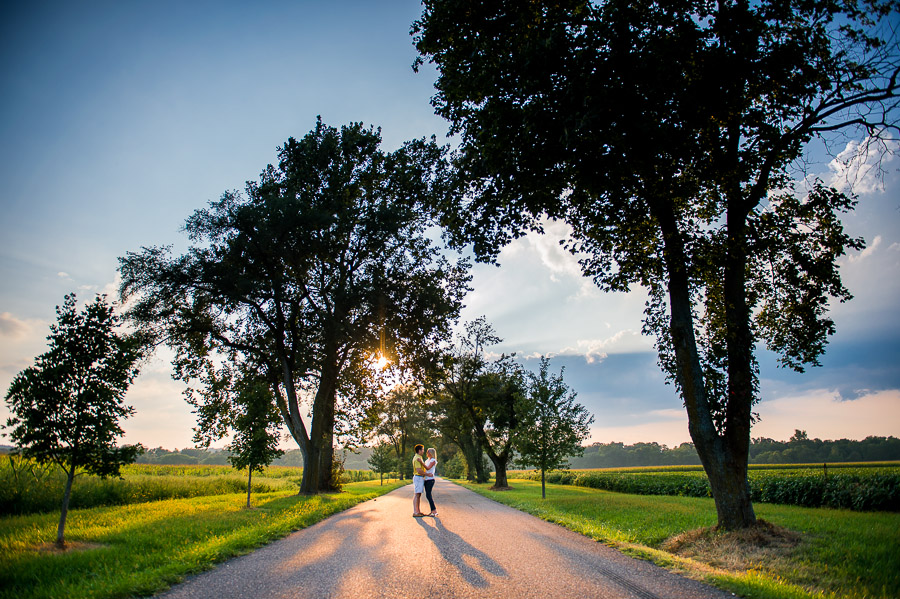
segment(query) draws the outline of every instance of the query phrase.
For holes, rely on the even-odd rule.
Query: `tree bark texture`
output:
[[[689,419],[689,432],[708,478],[717,509],[718,525],[726,529],[746,528],[756,523],[747,478],[749,450],[749,430],[753,391],[752,378],[746,375],[752,371],[750,351],[729,358],[728,398],[724,431],[720,434],[714,422],[696,341],[688,274],[685,267],[688,263],[684,250],[684,241],[678,229],[674,214],[669,206],[655,205],[654,211],[663,235],[670,307],[670,326],[676,361],[676,377],[684,399]],[[731,313],[737,320],[746,310],[742,279],[735,277],[736,264],[732,264],[725,268],[732,278],[726,281],[726,301],[734,302]],[[745,344],[747,339],[729,325],[729,344]]]

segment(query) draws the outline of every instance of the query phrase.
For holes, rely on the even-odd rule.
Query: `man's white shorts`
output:
[[[424,493],[424,476],[414,475],[413,480],[414,493]]]

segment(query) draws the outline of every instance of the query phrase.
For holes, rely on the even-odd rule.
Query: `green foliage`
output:
[[[900,511],[900,467],[845,468],[832,468],[826,471],[821,468],[783,469],[751,469],[749,476],[751,499],[756,502],[815,507],[839,508],[860,511]],[[700,468],[692,470],[670,469],[660,471],[652,469],[634,470],[621,469],[594,471],[559,471],[549,473],[546,478],[548,483],[586,487],[618,492],[645,495],[667,495],[693,497],[712,497],[706,474]],[[510,472],[511,477],[540,481],[540,472]]]
[[[451,265],[426,232],[432,223],[423,204],[438,201],[448,165],[445,148],[424,139],[407,142],[393,152],[382,151],[380,131],[355,123],[335,130],[318,120],[314,129],[299,140],[290,137],[278,151],[278,166],[268,165],[257,182],[247,182],[245,194],[230,192],[186,220],[185,229],[192,243],[186,254],[172,257],[170,248],[152,247],[120,259],[121,297],[133,299],[128,315],[133,324],[167,342],[176,351],[176,375],[191,384],[188,393],[200,412],[214,414],[222,410],[222,374],[217,357],[260,373],[270,384],[286,426],[304,454],[304,493],[329,488],[335,437],[360,438],[361,422],[378,380],[371,364],[381,333],[388,333],[386,348],[395,367],[417,372],[432,365],[439,345],[448,338],[470,280],[465,259]],[[313,401],[308,420],[300,404],[306,395]]]
[[[102,476],[117,476],[121,465],[133,461],[142,448],[138,446],[116,446],[116,439],[123,434],[118,420],[132,415],[134,410],[124,404],[125,391],[138,373],[137,363],[142,357],[141,337],[116,334],[119,321],[104,296],[98,296],[78,314],[75,294],[66,295],[63,307],[56,306],[57,323],[50,327],[49,350],[36,358],[35,364],[16,375],[6,395],[6,401],[12,414],[6,424],[10,437],[23,456],[44,463],[54,462],[68,472],[80,469]]]
[[[549,359],[542,357],[538,374],[529,373],[528,397],[523,402],[528,406],[522,412],[520,425],[516,431],[515,447],[518,453],[517,461],[522,465],[535,467],[542,473],[567,465],[569,456],[579,454],[583,449],[581,444],[590,434],[589,426],[594,419],[581,404],[575,403],[575,392],[569,389],[563,380],[563,370],[556,376],[549,376]]]
[[[760,504],[757,508],[758,515],[767,521],[800,533],[802,543],[782,560],[757,563],[745,571],[725,572],[719,562],[700,566],[686,562],[676,562],[660,548],[664,541],[682,533],[716,524],[716,511],[711,499],[705,498],[630,495],[572,486],[556,486],[548,499],[542,501],[538,482],[520,481],[511,490],[499,493],[474,485],[466,486],[492,499],[556,523],[601,542],[617,546],[626,553],[654,561],[742,596],[763,599],[782,599],[789,597],[808,599],[894,599],[900,584],[900,558],[896,546],[897,531],[900,527],[900,514],[881,512],[862,513],[843,510]]]
[[[467,470],[467,465],[465,457],[461,449],[450,459],[442,464],[442,475],[447,478],[456,479],[461,479],[466,478]]]
[[[828,304],[852,297],[840,279],[837,259],[864,243],[845,234],[840,218],[856,204],[852,197],[817,181],[794,187],[792,170],[812,139],[840,129],[870,138],[872,150],[897,135],[897,31],[881,18],[898,10],[896,1],[764,0],[757,2],[659,2],[644,0],[485,3],[466,0],[425,0],[422,18],[412,26],[417,50],[439,70],[433,105],[462,139],[456,161],[459,186],[457,201],[443,205],[445,223],[457,244],[471,243],[479,260],[494,261],[504,245],[528,231],[541,231],[545,217],[564,220],[572,229],[564,245],[578,255],[583,274],[607,291],[626,291],[638,284],[650,291],[643,332],[655,335],[660,366],[684,398],[692,438],[708,470],[723,527],[750,526],[755,520],[745,484],[753,404],[758,398],[758,365],[753,351],[761,342],[779,354],[782,365],[798,370],[817,363],[835,326],[828,316]]]
[[[234,432],[233,440],[227,447],[230,453],[229,460],[236,469],[248,469],[248,507],[250,499],[250,488],[253,470],[261,472],[275,459],[284,453],[278,446],[281,417],[271,390],[265,382],[257,377],[244,375],[237,382],[229,420],[230,427]]]
[[[385,443],[381,443],[374,448],[368,462],[374,472],[380,475],[382,482],[385,474],[396,470],[397,464],[397,458],[392,445]]]
[[[341,511],[395,489],[398,484],[379,486],[376,481],[349,485],[340,493],[298,497],[295,490],[267,493],[258,498],[259,508],[252,510],[243,509],[243,497],[239,494],[179,499],[125,506],[79,510],[73,514],[70,533],[73,542],[95,544],[93,548],[59,554],[37,550],[52,537],[53,520],[44,514],[0,519],[0,599],[91,599],[156,595],[188,575],[205,570],[232,557],[243,554]]]
[[[134,409],[124,404],[124,397],[128,387],[138,373],[137,363],[141,359],[145,340],[142,334],[121,335],[116,332],[119,322],[112,306],[106,303],[106,296],[98,296],[78,314],[75,294],[66,295],[63,307],[56,306],[57,323],[51,326],[48,351],[37,358],[34,365],[15,375],[5,398],[12,415],[5,425],[12,430],[9,435],[21,454],[42,464],[57,464],[66,474],[66,484],[61,494],[61,512],[58,528],[57,547],[65,547],[64,534],[72,487],[76,474],[83,471],[103,477],[118,476],[121,465],[132,462],[143,449],[140,445],[117,446],[116,441],[123,433],[118,421],[133,414]]]

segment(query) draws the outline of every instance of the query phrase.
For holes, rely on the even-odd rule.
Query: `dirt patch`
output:
[[[61,549],[54,543],[43,543],[35,548],[38,552],[45,553],[58,554],[85,551],[103,548],[105,545],[98,543],[82,542],[74,541],[72,542],[67,542],[65,548]]]
[[[715,527],[705,528],[689,531],[670,538],[663,543],[660,548],[673,554],[694,559],[718,568],[734,571],[742,571],[763,566],[775,566],[780,562],[789,558],[802,541],[802,535],[759,519],[756,526],[738,531],[720,531]]]
[[[492,486],[491,485],[490,490],[495,491],[507,491],[512,490],[512,487],[508,486]]]

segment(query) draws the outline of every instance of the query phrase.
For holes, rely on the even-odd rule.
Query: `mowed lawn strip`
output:
[[[900,598],[900,514],[755,504],[757,517],[800,534],[799,545],[774,557],[770,555],[745,556],[749,566],[736,570],[728,561],[742,556],[720,555],[710,559],[678,557],[661,549],[665,541],[682,533],[717,524],[713,499],[669,496],[642,496],[567,485],[547,485],[547,499],[542,501],[539,481],[511,480],[511,491],[491,491],[487,485],[459,483],[485,496],[615,547],[626,553],[646,559],[745,597],[762,598]]]
[[[396,482],[380,486],[377,480],[344,485],[344,492],[302,498],[292,491],[254,495],[251,509],[244,509],[246,494],[219,495],[71,511],[67,520],[66,539],[74,548],[64,553],[53,552],[50,547],[55,537],[59,514],[46,514],[10,517],[0,520],[0,598],[111,598],[158,593],[188,574],[200,572],[225,559],[244,553],[362,502],[379,496],[404,484]]]

